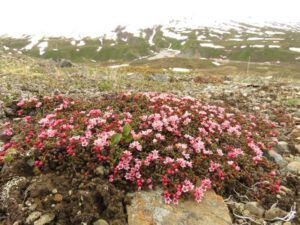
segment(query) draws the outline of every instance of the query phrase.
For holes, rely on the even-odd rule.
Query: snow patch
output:
[[[81,41],[77,44],[78,47],[86,45],[84,44],[86,43],[82,40],[79,40]]]
[[[266,45],[262,45],[256,44],[258,45],[250,45],[251,48],[264,48],[265,46]]]
[[[270,45],[267,47],[272,48],[280,48],[282,46],[278,45]]]
[[[199,44],[203,47],[206,47],[218,49],[223,49],[224,47],[219,45],[215,45],[212,43],[201,43]]]
[[[265,40],[263,39],[265,38],[259,37],[252,37],[247,39],[249,41]]]
[[[39,50],[39,54],[41,55],[45,54],[45,50],[48,46],[48,42],[46,41],[44,41],[38,44]]]
[[[30,41],[32,42],[30,43],[23,48],[26,50],[31,50],[34,46],[38,44],[40,40],[40,37],[38,36],[32,36]]]
[[[130,65],[128,64],[119,64],[121,65],[117,65],[109,66],[109,68],[114,69],[123,67],[127,67]]]
[[[296,52],[300,52],[300,48],[298,47],[290,47],[289,50],[292,51]]]
[[[102,46],[99,46],[96,51],[99,52],[102,48]]]
[[[148,58],[149,60],[162,59],[160,58],[174,57],[180,53],[180,51],[178,50],[168,49],[164,49],[160,51],[160,52],[153,56]]]
[[[191,69],[185,68],[168,68],[172,71],[175,72],[181,72],[186,73],[191,71]]]

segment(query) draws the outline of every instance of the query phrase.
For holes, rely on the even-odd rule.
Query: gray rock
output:
[[[247,203],[246,203],[244,208],[246,208],[244,209],[248,211],[253,215],[254,215],[259,218],[262,218],[264,214],[264,210],[265,211],[257,202],[249,202]]]
[[[280,141],[279,143],[278,141],[278,144],[275,148],[275,150],[279,153],[288,153],[289,151],[288,143],[284,141]]]
[[[294,162],[290,162],[287,166],[288,167],[286,167],[288,171],[293,173],[298,174],[300,173],[300,162],[298,161],[292,161]]]
[[[69,60],[65,59],[59,59],[55,60],[57,61],[57,66],[62,68],[73,67],[73,63]]]
[[[109,225],[108,222],[102,219],[101,219],[97,220],[97,221],[92,224],[94,225]]]
[[[273,150],[271,150],[267,152],[268,156],[274,160],[281,168],[287,165],[288,164],[283,158],[280,154]]]
[[[170,79],[167,75],[163,74],[154,74],[150,76],[149,79],[153,81],[162,82],[169,82]]]
[[[49,223],[53,221],[55,217],[55,215],[51,213],[47,213],[47,214],[42,215],[39,219],[34,222],[34,225],[44,225]]]
[[[31,224],[39,218],[41,218],[39,217],[43,214],[42,213],[38,211],[35,211],[31,213],[26,219],[26,224]]]
[[[265,219],[270,220],[271,220],[277,217],[283,217],[287,215],[287,211],[286,213],[283,209],[282,211],[280,208],[273,207],[275,208],[272,208],[266,211],[265,214]]]
[[[0,102],[0,119],[5,117],[4,106],[4,104],[1,100]]]
[[[11,108],[6,107],[6,108],[3,109],[6,116],[9,117],[13,117],[17,115],[15,111]]]

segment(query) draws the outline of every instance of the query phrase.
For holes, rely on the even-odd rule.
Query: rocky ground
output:
[[[145,91],[166,91],[182,95],[191,95],[212,103],[221,105],[226,104],[243,111],[249,111],[261,114],[271,119],[282,122],[282,126],[278,145],[265,156],[278,164],[278,170],[285,178],[278,194],[267,199],[263,203],[247,198],[247,189],[256,189],[256,186],[245,187],[244,193],[236,193],[236,196],[225,196],[221,197],[212,192],[208,193],[203,202],[198,205],[194,202],[187,201],[177,206],[164,205],[161,201],[159,190],[152,192],[142,192],[130,195],[126,195],[101,178],[105,172],[102,168],[98,168],[99,178],[94,180],[88,181],[79,175],[74,177],[63,176],[58,174],[34,174],[23,164],[17,161],[2,168],[0,180],[0,224],[12,224],[16,225],[27,224],[41,225],[48,224],[92,224],[96,225],[117,224],[192,224],[272,224],[281,225],[300,224],[300,127],[300,80],[280,80],[273,77],[240,76],[234,75],[219,76],[213,75],[208,77],[196,71],[185,73],[152,72],[112,70],[102,69],[97,70],[84,67],[79,67],[71,69],[55,69],[55,67],[33,64],[38,68],[43,68],[43,72],[39,72],[30,79],[21,72],[0,74],[0,125],[13,116],[13,112],[8,103],[20,96],[27,96],[57,93],[82,96],[93,95],[101,95],[116,91],[130,90]],[[4,141],[0,136],[0,148]]]

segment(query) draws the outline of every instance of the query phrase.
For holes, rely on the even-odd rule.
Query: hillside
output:
[[[299,24],[295,24],[289,25],[285,24],[267,23],[259,25],[235,22],[220,24],[208,27],[190,27],[174,22],[167,25],[159,25],[130,32],[124,27],[119,26],[115,30],[108,34],[103,34],[96,37],[49,37],[25,35],[18,37],[0,36],[0,52],[10,54],[15,53],[42,58],[49,59],[65,58],[78,62],[104,62],[108,61],[127,62],[143,62],[157,59],[165,57],[179,57],[205,60],[209,60],[217,65],[225,60],[260,62],[284,63],[287,62],[297,64],[300,62],[300,28]]]

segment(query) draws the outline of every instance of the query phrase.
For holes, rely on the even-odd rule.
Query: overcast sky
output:
[[[92,35],[99,34],[113,29],[118,25],[126,25],[130,27],[142,27],[151,26],[155,24],[164,24],[173,19],[181,19],[187,16],[194,24],[205,25],[215,21],[240,20],[269,21],[288,22],[300,22],[300,0],[196,0],[92,0],[0,0],[0,34],[9,34],[13,35],[22,34],[36,34],[69,35],[73,34]]]

